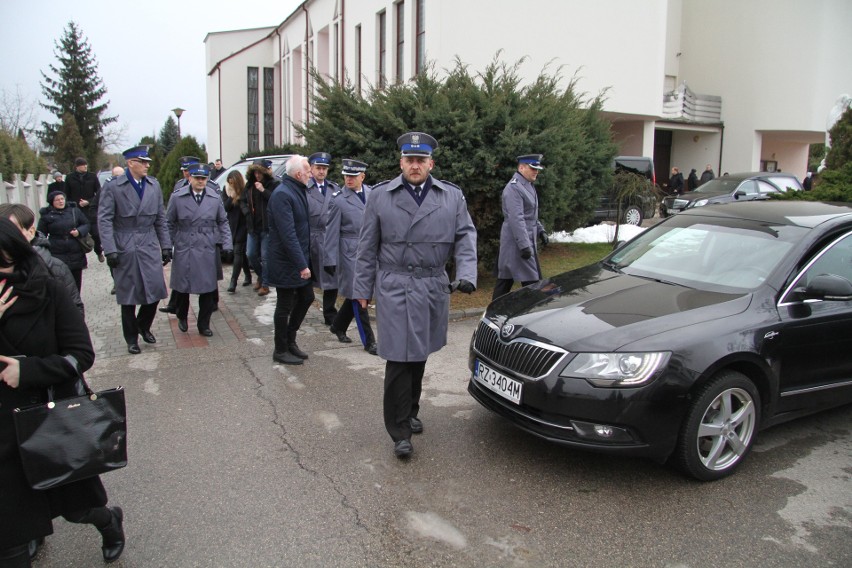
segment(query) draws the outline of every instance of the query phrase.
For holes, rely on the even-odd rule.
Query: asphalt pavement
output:
[[[178,331],[176,317],[158,313],[153,329],[157,345],[141,344],[142,355],[127,355],[107,266],[94,261],[83,275],[83,299],[98,359],[87,377],[95,390],[121,385],[127,389],[129,466],[103,476],[112,503],[124,508],[127,548],[115,567],[203,567],[650,566],[673,567],[760,566],[852,566],[852,409],[847,407],[763,432],[753,453],[736,475],[716,483],[695,483],[662,464],[569,450],[531,437],[479,406],[468,394],[467,346],[480,312],[452,314],[448,345],[428,359],[421,412],[425,431],[413,438],[413,459],[396,460],[381,418],[384,361],[365,352],[351,329],[352,344],[340,344],[324,325],[317,304],[311,308],[298,341],[311,358],[303,366],[287,367],[272,362],[272,316],[276,295],[259,297],[247,286],[231,295],[220,282],[220,309],[212,317],[213,338],[199,337],[191,315],[188,334]],[[33,565],[39,568],[101,566],[100,539],[95,529],[59,520]]]

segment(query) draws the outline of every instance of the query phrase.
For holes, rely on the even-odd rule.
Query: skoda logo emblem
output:
[[[514,325],[512,324],[507,324],[502,327],[501,334],[502,338],[507,338],[511,336],[514,331]]]

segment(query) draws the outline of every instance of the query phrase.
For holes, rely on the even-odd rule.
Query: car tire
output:
[[[685,473],[703,481],[717,480],[730,475],[742,462],[752,448],[760,423],[760,398],[756,387],[745,375],[734,371],[723,371],[718,374],[696,394],[682,426],[678,442],[673,459],[675,465]]]
[[[638,206],[632,205],[627,208],[624,213],[622,218],[624,224],[632,225],[636,226],[640,226],[643,220],[643,215],[642,210]]]

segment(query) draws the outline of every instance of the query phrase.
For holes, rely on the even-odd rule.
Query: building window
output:
[[[259,151],[259,80],[257,67],[248,67],[247,72],[247,105],[248,151]]]
[[[415,0],[416,4],[416,29],[415,52],[416,67],[415,74],[419,74],[424,72],[426,67],[425,46],[425,0]]]
[[[263,99],[264,103],[264,148],[270,148],[274,146],[274,68],[264,67],[263,89],[264,95]]]
[[[405,3],[401,1],[395,5],[396,19],[396,69],[395,80],[399,83],[403,82],[405,78],[404,73],[404,39],[405,35],[404,24],[404,11]]]
[[[337,84],[339,81],[339,24],[335,22],[333,29],[334,36],[333,43],[333,66],[334,64],[333,75],[334,80]]]
[[[355,27],[355,69],[357,90],[359,97],[362,92],[362,29],[360,24]]]
[[[387,52],[386,37],[386,12],[383,11],[378,14],[378,71],[378,80],[379,88],[383,88],[386,87],[386,72],[387,68],[386,63]]]

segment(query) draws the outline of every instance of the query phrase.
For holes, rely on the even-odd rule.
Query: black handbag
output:
[[[91,234],[88,234],[84,236],[77,236],[76,239],[84,253],[88,253],[92,251],[95,245],[94,240]],[[72,217],[76,227],[76,208],[72,208]]]
[[[126,416],[125,393],[123,386],[94,393],[80,376],[75,388],[86,394],[54,400],[53,388],[48,388],[48,402],[26,407],[14,409],[13,414],[20,455],[27,481],[33,489],[41,490],[59,486],[125,467],[127,463],[126,438]]]

